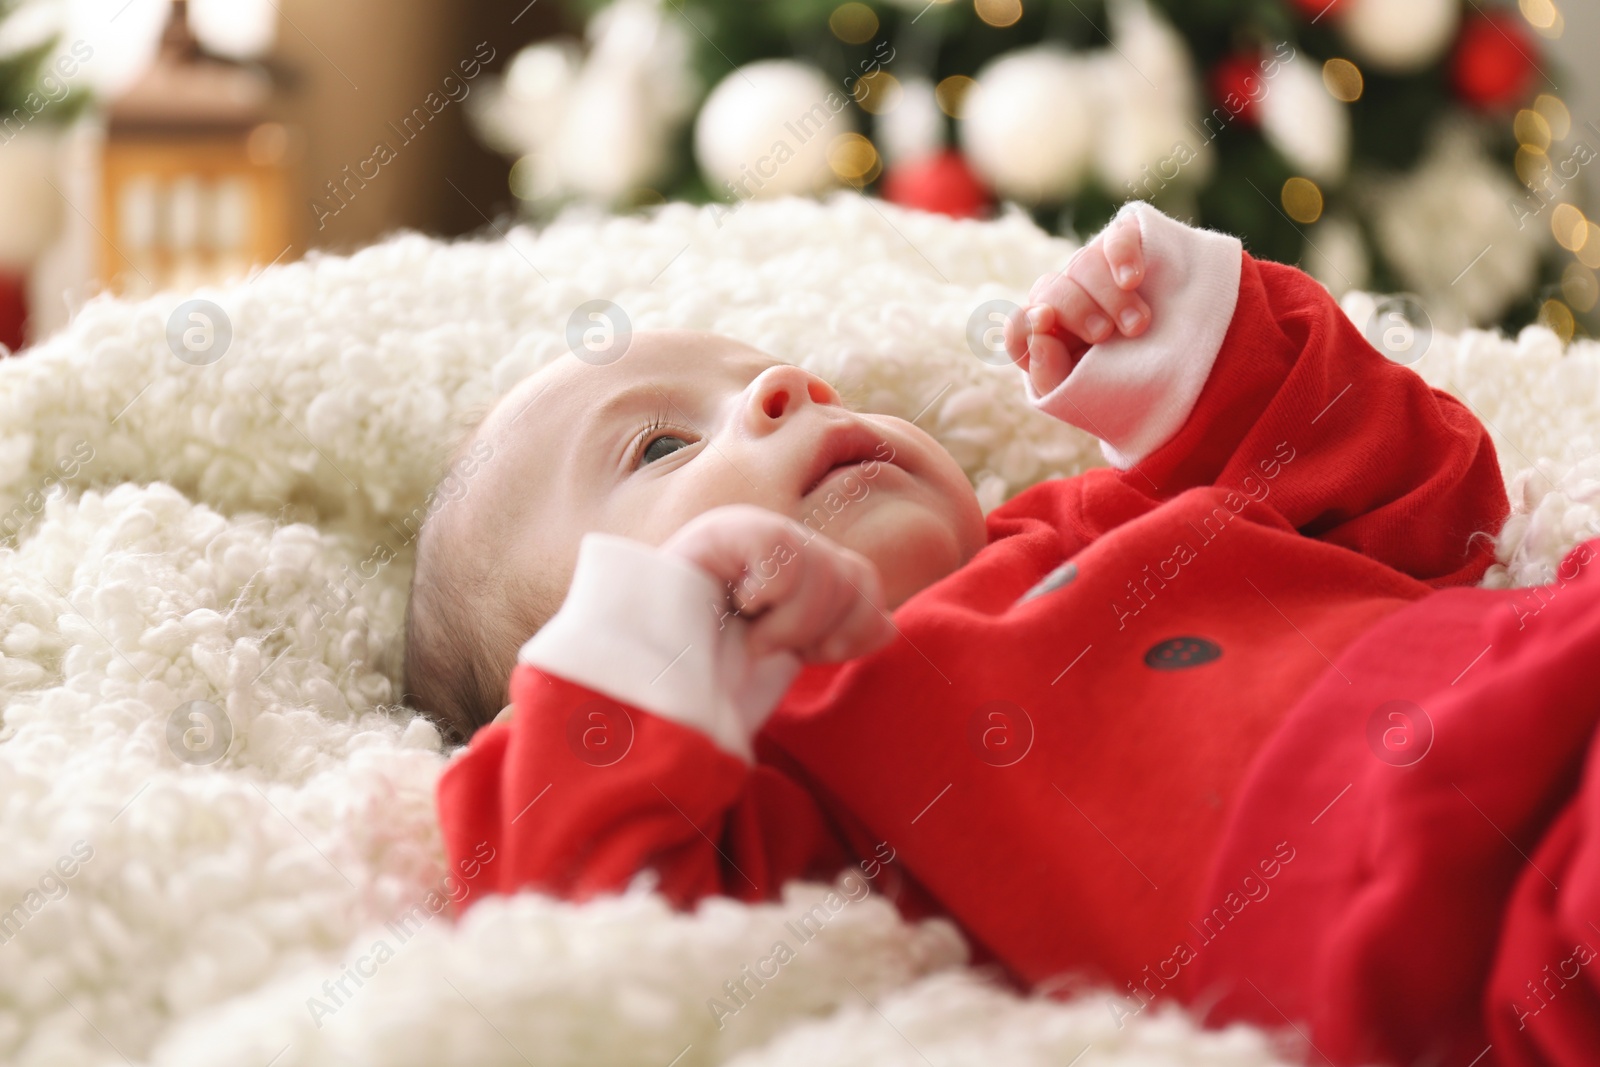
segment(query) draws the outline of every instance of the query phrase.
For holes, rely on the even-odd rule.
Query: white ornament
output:
[[[928,157],[944,146],[944,117],[938,105],[934,84],[927,79],[917,78],[904,81],[900,102],[890,110],[876,116],[875,125],[876,143],[886,162],[891,163]]]
[[[675,3],[665,5],[671,10],[663,10],[662,0],[616,0],[591,18],[586,31],[590,44],[587,68],[610,68],[614,77],[627,77],[656,113],[675,119],[688,117],[699,87],[690,71],[691,49],[689,33]]]
[[[963,101],[959,138],[972,167],[1003,197],[1030,203],[1063,199],[1075,193],[1081,185],[1093,135],[1094,91],[1083,60],[1054,46],[1037,46],[1007,53],[981,69]]]
[[[1324,217],[1307,231],[1302,264],[1307,273],[1327,287],[1335,297],[1340,297],[1348,291],[1365,289],[1370,279],[1370,261],[1359,226],[1349,217],[1342,215],[1330,215]]]
[[[42,45],[62,33],[65,12],[60,3],[32,0],[17,6],[0,19],[0,56],[8,58],[21,51]]]
[[[1484,151],[1481,132],[1461,122],[1441,126],[1421,164],[1411,173],[1376,185],[1367,192],[1378,244],[1406,285],[1420,296],[1436,328],[1451,330],[1494,322],[1534,287],[1542,246],[1551,239],[1548,226],[1526,226],[1505,206],[1526,193]]]
[[[656,0],[619,0],[596,15],[588,27],[590,46],[587,58],[572,43],[546,42],[527,47],[514,57],[504,77],[469,99],[468,110],[483,140],[502,152],[518,155],[517,193],[537,199],[572,195],[599,202],[613,202],[659,178],[670,161],[670,141],[691,108],[695,85],[689,73],[689,43],[683,26],[665,16]]]
[[[853,128],[847,110],[851,98],[816,67],[790,60],[763,60],[739,68],[723,79],[709,94],[695,123],[694,141],[696,160],[710,182],[737,200],[819,192],[836,181],[827,156],[830,141]]]
[[[589,24],[590,51],[573,87],[551,152],[563,185],[591,201],[613,201],[659,178],[670,161],[670,135],[687,113],[693,87],[688,77],[689,45],[680,21],[667,19],[654,0],[619,0],[598,13]]]
[[[1107,13],[1111,26],[1112,51],[1124,57],[1128,65],[1147,87],[1152,87],[1174,104],[1193,103],[1197,95],[1193,66],[1187,44],[1178,31],[1145,0],[1109,0]]]
[[[586,199],[605,202],[619,199],[632,190],[645,186],[659,174],[666,160],[663,139],[652,136],[653,117],[649,108],[629,86],[602,77],[579,79],[551,154],[563,185]]]
[[[1374,69],[1392,73],[1409,73],[1431,64],[1454,38],[1459,23],[1461,6],[1459,0],[1345,0],[1336,13],[1340,30],[1360,55]]]
[[[85,86],[104,98],[112,100],[137,81],[155,59],[163,32],[171,13],[170,0],[66,0],[58,52],[70,51],[74,45],[93,52],[81,65],[81,77],[73,82]]]
[[[1198,111],[1198,92],[1187,46],[1175,30],[1142,0],[1114,0],[1107,8],[1114,46],[1094,55],[1094,83],[1099,89],[1099,129],[1094,138],[1094,169],[1105,186],[1120,197],[1154,197],[1175,182],[1181,186],[1195,186],[1211,175],[1211,156],[1191,122]]]
[[[1331,96],[1323,82],[1318,64],[1307,54],[1300,51],[1293,60],[1281,64],[1258,105],[1263,135],[1304,176],[1320,182],[1332,182],[1342,178],[1348,166],[1350,146],[1350,122],[1346,106]]]
[[[472,93],[466,104],[479,134],[490,147],[509,154],[535,153],[553,139],[567,106],[567,100],[582,63],[581,53],[572,42],[544,42],[526,47],[514,56],[498,83],[490,82],[484,91]]]
[[[1108,7],[1113,48],[1098,51],[1093,58],[1095,84],[1099,93],[1098,129],[1093,141],[1094,165],[1101,182],[1117,196],[1150,197],[1163,193],[1169,185],[1194,186],[1208,178],[1213,161],[1194,120],[1198,113],[1198,87],[1187,47],[1180,35],[1142,0],[1114,0]]]
[[[187,7],[187,22],[192,32],[206,50],[214,54],[240,60],[253,59],[267,53],[276,38],[278,11],[273,0],[189,0]]]

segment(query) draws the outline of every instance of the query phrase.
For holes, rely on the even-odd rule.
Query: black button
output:
[[[1145,665],[1158,670],[1178,670],[1198,666],[1218,659],[1222,653],[1221,648],[1215,643],[1200,637],[1186,636],[1174,638],[1158,643],[1148,650],[1144,658]]]

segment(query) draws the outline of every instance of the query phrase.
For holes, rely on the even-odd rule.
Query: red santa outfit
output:
[[[684,905],[712,893],[752,900],[775,897],[782,882],[892,857],[874,882],[910,916],[945,915],[959,924],[977,951],[1031,986],[1070,973],[1111,982],[1134,1012],[1157,990],[1149,968],[1168,968],[1159,987],[1197,998],[1234,990],[1281,930],[1264,935],[1224,968],[1219,948],[1196,946],[1210,972],[1167,962],[1210,912],[1214,894],[1244,873],[1279,888],[1319,862],[1270,816],[1272,794],[1252,765],[1308,691],[1328,685],[1345,650],[1401,610],[1482,577],[1508,506],[1493,448],[1482,426],[1462,405],[1372,349],[1319,285],[1296,269],[1251,258],[1234,238],[1184,226],[1143,204],[1128,205],[1141,226],[1152,329],[1090,347],[1064,382],[1035,405],[1098,436],[1112,467],[1036,484],[987,516],[988,544],[964,567],[913,596],[893,613],[900,637],[877,653],[841,664],[801,666],[791,653],[746,657],[743,621],[722,612],[723,587],[691,563],[617,536],[587,534],[564,606],[522,649],[511,681],[514,715],[481,731],[442,777],[437,798],[451,859],[488,840],[503,859],[482,867],[470,896],[529,888],[577,899],[622,888],[643,870],[655,871],[660,891]],[[1241,839],[1239,798],[1250,771],[1257,805]],[[1425,675],[1463,666],[1429,643]],[[1287,960],[1270,981],[1315,989]],[[1389,635],[1390,675],[1416,658]]]

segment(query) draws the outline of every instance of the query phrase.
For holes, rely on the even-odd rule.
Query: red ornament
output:
[[[1253,52],[1236,54],[1220,61],[1213,67],[1208,82],[1215,104],[1243,125],[1254,127],[1260,124],[1259,100],[1267,91],[1258,56]]]
[[[1318,21],[1323,18],[1335,18],[1341,13],[1336,9],[1342,4],[1342,0],[1294,0],[1294,4],[1309,20]]]
[[[22,349],[27,339],[28,315],[28,302],[27,297],[28,275],[8,269],[0,269],[0,343],[15,353]]]
[[[1524,101],[1529,94],[1537,68],[1535,58],[1539,48],[1518,17],[1507,12],[1497,11],[1472,15],[1463,27],[1451,61],[1451,76],[1457,94],[1468,104],[1486,110],[1508,109]]]
[[[882,195],[887,201],[920,210],[962,218],[980,217],[986,213],[990,202],[989,191],[976,176],[958,151],[946,149],[935,154],[897,163],[887,169],[882,186]]]

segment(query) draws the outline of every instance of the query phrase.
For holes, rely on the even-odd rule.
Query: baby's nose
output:
[[[829,383],[801,368],[786,364],[770,368],[762,373],[753,384],[752,398],[755,409],[768,420],[781,420],[806,403],[838,405],[842,403],[838,394]]]

